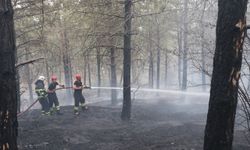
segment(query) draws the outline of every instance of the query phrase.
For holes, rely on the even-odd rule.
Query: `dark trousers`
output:
[[[44,112],[49,112],[49,106],[47,97],[46,96],[44,97],[39,98],[39,102],[41,105],[43,113]]]
[[[53,93],[48,93],[49,105],[50,109],[54,108],[53,107],[54,104],[56,108],[58,111],[60,109],[59,104],[59,103],[56,93],[55,92]]]
[[[81,91],[74,91],[74,97],[75,103],[75,107],[79,107],[80,102],[82,104],[86,103],[85,102],[85,100],[84,96],[83,96]]]

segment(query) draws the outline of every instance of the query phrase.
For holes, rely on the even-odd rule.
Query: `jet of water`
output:
[[[209,96],[209,93],[201,92],[193,92],[187,91],[171,90],[166,90],[158,89],[142,88],[131,88],[131,92],[136,91],[150,92],[163,93],[173,94],[184,95],[202,96]],[[91,87],[91,89],[100,89],[113,90],[111,89],[118,90],[123,90],[123,88],[121,87]]]

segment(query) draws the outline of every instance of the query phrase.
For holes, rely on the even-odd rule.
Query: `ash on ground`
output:
[[[33,149],[40,150],[202,150],[205,124],[206,123],[207,103],[207,99],[202,101],[198,98],[192,99],[192,102],[185,98],[181,97],[171,97],[167,98],[160,98],[152,100],[134,100],[132,110],[132,118],[130,122],[122,122],[120,118],[121,109],[121,105],[115,106],[109,106],[110,101],[90,104],[88,111],[82,113],[78,116],[73,115],[73,106],[66,106],[61,108],[64,115],[41,116],[39,110],[32,110],[25,114],[19,118],[19,133],[18,144],[20,150],[29,150]],[[249,150],[250,148],[249,142],[245,138],[245,131],[236,127],[234,142],[234,150]]]

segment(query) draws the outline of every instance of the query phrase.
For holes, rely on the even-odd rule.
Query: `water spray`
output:
[[[150,92],[161,93],[165,93],[177,95],[178,93],[178,95],[182,95],[199,96],[209,96],[209,93],[201,92],[192,92],[186,91],[170,90],[155,89],[145,88],[131,88],[131,92]],[[123,90],[123,87],[83,87],[83,89],[96,89],[113,90]],[[38,101],[38,99],[30,105],[26,110],[17,114],[18,118],[20,116],[32,108]],[[65,87],[61,88],[57,88],[56,90],[71,89],[73,89],[73,87]],[[103,101],[99,101],[101,102],[108,101],[106,100],[101,100]],[[89,102],[87,103],[92,103],[90,102]]]
[[[135,91],[150,92],[161,93],[176,94],[186,95],[199,96],[209,96],[209,93],[203,92],[191,92],[187,91],[171,90],[156,89],[144,88],[131,88],[131,92]],[[123,90],[123,88],[121,87],[91,87],[91,89],[98,89],[113,90]]]

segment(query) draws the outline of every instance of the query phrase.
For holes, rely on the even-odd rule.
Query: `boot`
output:
[[[45,111],[41,111],[41,115],[44,116],[46,114]]]
[[[53,108],[50,109],[50,114],[53,115],[54,115],[55,112]]]
[[[78,107],[74,107],[74,113],[75,115],[79,115],[79,108]]]
[[[50,116],[51,116],[51,115],[50,111],[49,111],[45,113],[45,115]]]
[[[88,108],[86,104],[87,103],[82,103],[81,105],[82,111],[86,111]]]
[[[79,115],[79,111],[78,110],[74,110],[74,113],[75,115]]]
[[[58,115],[62,115],[62,113],[60,111],[60,106],[56,106],[55,109],[56,114]]]

